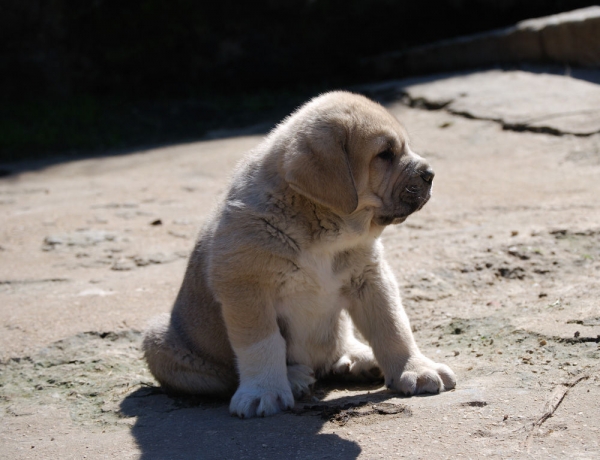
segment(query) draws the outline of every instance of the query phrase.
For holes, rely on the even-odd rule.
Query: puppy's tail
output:
[[[170,392],[203,395],[219,395],[226,396],[232,394],[237,386],[237,376],[234,370],[215,362],[192,351],[183,343],[176,330],[171,323],[170,315],[164,314],[152,319],[145,333],[142,346],[146,361],[151,372],[165,390]]]

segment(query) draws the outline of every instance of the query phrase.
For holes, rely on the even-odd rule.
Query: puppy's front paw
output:
[[[264,387],[259,385],[245,384],[240,385],[230,402],[230,413],[241,418],[249,418],[257,416],[263,417],[273,415],[283,410],[290,409],[294,404],[294,398],[288,382],[287,381],[279,387],[273,386]]]
[[[408,396],[417,394],[428,393],[436,394],[440,392],[454,388],[456,384],[456,378],[454,373],[447,365],[436,363],[422,355],[418,355],[408,359],[404,367],[399,375],[386,375],[386,383],[387,387]]]

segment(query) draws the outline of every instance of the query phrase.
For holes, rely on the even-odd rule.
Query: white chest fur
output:
[[[311,315],[322,316],[332,309],[338,310],[342,307],[331,304],[340,297],[340,293],[346,277],[343,273],[334,273],[334,255],[327,253],[317,253],[305,252],[297,261],[298,270],[288,273],[281,291],[277,304],[278,313],[285,314],[291,311],[302,310],[304,315]]]
[[[341,274],[336,274],[333,269],[334,259],[333,253],[325,252],[310,252],[306,251],[298,260],[300,269],[306,279],[305,283],[313,285],[313,289],[317,290],[320,294],[325,296],[332,295],[337,295],[342,285],[343,280]]]
[[[325,369],[330,366],[339,346],[339,338],[343,332],[344,320],[341,313],[347,307],[347,301],[342,294],[342,288],[347,281],[348,273],[334,271],[335,256],[329,252],[311,252],[305,251],[297,261],[298,270],[290,274],[277,302],[276,307],[282,333],[286,340],[288,362],[310,365],[314,369]]]

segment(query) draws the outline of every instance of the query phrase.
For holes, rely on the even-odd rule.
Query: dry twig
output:
[[[525,441],[525,445],[528,451],[530,448],[535,429],[540,427],[546,420],[552,416],[562,402],[569,391],[569,390],[582,381],[589,378],[589,374],[585,374],[570,382],[564,383],[554,389],[554,391],[546,401],[542,414],[538,419],[529,426],[528,430],[529,432]]]

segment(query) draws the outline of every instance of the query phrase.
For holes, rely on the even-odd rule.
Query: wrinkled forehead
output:
[[[397,152],[403,150],[408,146],[409,140],[407,131],[401,124],[392,114],[381,108],[381,112],[377,114],[377,117],[369,117],[358,122],[356,133],[360,139],[360,143],[371,150],[383,151],[388,149]]]
[[[393,133],[381,133],[374,136],[370,139],[370,143],[375,147],[377,147],[377,150],[383,151],[388,149],[394,151],[400,151],[404,149],[408,144],[408,137],[404,131]]]

